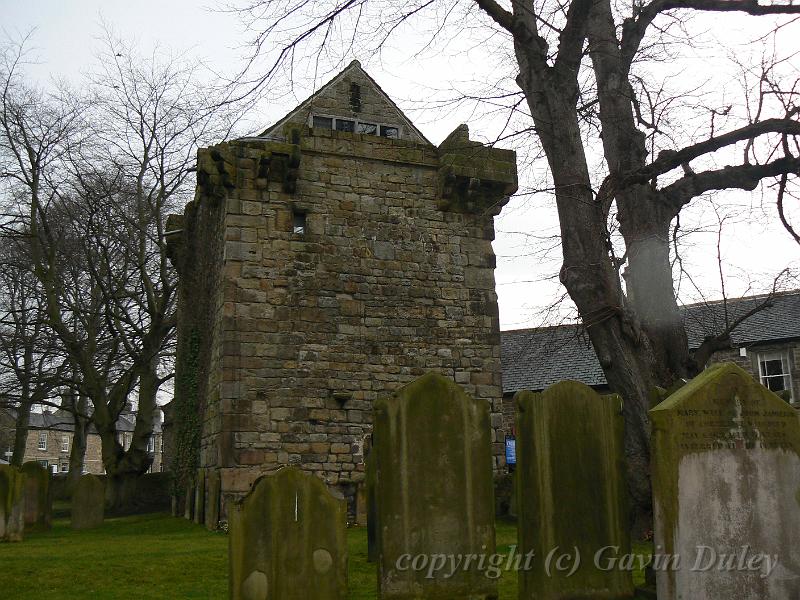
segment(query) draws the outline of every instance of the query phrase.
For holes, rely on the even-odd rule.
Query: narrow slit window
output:
[[[299,235],[305,235],[307,226],[306,218],[306,214],[301,212],[293,212],[293,233]]]

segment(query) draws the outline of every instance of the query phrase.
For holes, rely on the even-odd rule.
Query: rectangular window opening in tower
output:
[[[297,235],[305,235],[307,227],[306,218],[305,212],[293,211],[293,233]]]

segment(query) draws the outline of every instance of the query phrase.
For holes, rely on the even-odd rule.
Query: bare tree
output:
[[[409,19],[429,17],[434,37],[441,35],[446,22],[458,14],[458,28],[481,26],[502,42],[492,48],[513,55],[515,79],[533,124],[534,141],[546,157],[560,224],[563,261],[559,277],[577,308],[611,387],[623,395],[629,484],[638,529],[647,528],[652,514],[649,475],[649,394],[655,385],[667,386],[696,372],[674,291],[670,249],[670,225],[691,201],[713,190],[755,190],[764,180],[779,184],[778,202],[785,198],[786,183],[800,171],[798,107],[794,93],[779,86],[780,103],[762,103],[762,110],[754,110],[750,97],[739,102],[746,109],[739,124],[720,105],[694,137],[675,131],[662,135],[655,121],[658,91],[641,65],[673,46],[693,43],[681,31],[688,13],[738,13],[755,16],[800,13],[800,5],[784,2],[761,4],[753,0],[653,0],[619,5],[609,0],[440,0],[410,0],[396,4],[374,0],[331,0],[311,3],[289,0],[253,0],[239,8],[256,34],[253,59],[241,79],[257,90],[306,57],[313,61],[335,40],[351,52],[355,40],[367,40],[361,47],[377,48]],[[609,219],[618,221],[621,253],[610,236]],[[738,157],[736,162],[720,168],[713,160],[719,156]],[[262,55],[271,61],[260,71],[255,70]]]
[[[31,409],[50,400],[53,394],[64,382],[65,367],[67,363],[53,332],[47,325],[40,285],[31,270],[24,241],[7,239],[0,251],[0,388],[5,399],[2,403],[6,408],[13,408],[15,413],[13,452],[10,463],[17,466],[22,464],[25,451]]]
[[[198,80],[198,67],[178,57],[142,59],[133,48],[108,34],[97,72],[89,79],[82,94],[49,94],[26,85],[20,69],[22,54],[18,45],[7,57],[0,81],[4,87],[0,117],[0,153],[4,176],[14,182],[16,209],[8,211],[6,232],[27,237],[33,272],[42,290],[47,326],[54,331],[77,374],[77,399],[88,398],[92,408],[92,420],[101,439],[103,463],[109,477],[111,506],[123,506],[130,497],[137,477],[148,470],[152,459],[146,449],[152,433],[158,388],[171,377],[170,354],[174,340],[176,279],[167,259],[164,237],[166,216],[191,198],[196,148],[227,136],[233,121],[224,117],[230,106],[214,100]],[[136,423],[129,447],[121,444],[115,424],[135,393],[137,399]]]

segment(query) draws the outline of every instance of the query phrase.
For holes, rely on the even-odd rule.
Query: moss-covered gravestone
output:
[[[601,396],[583,383],[564,381],[550,387],[542,393],[520,392],[514,397],[517,410],[517,468],[515,472],[517,500],[519,555],[527,555],[533,550],[533,558],[519,573],[520,599],[559,600],[575,598],[614,599],[632,598],[634,592],[631,570],[615,568],[607,569],[607,558],[630,554],[630,540],[627,532],[626,491],[623,472],[624,462],[622,399],[617,395]]]
[[[653,480],[657,551],[664,557],[655,567],[659,600],[691,599],[696,600],[795,600],[800,598],[800,422],[794,408],[755,381],[739,367],[729,363],[711,367],[650,411],[653,428]]]
[[[25,529],[32,529],[45,530],[50,528],[51,524],[52,505],[51,476],[49,470],[36,461],[29,461],[22,465],[21,470],[25,476],[24,494],[25,510]]]
[[[104,521],[105,493],[105,484],[103,480],[93,474],[85,474],[80,477],[73,492],[71,502],[71,527],[78,530],[96,528],[102,526]]]
[[[24,532],[24,475],[18,468],[8,465],[0,465],[0,542],[22,541]]]
[[[322,480],[317,477],[289,467],[258,479],[249,494],[232,508],[229,520],[230,599],[235,600],[343,600],[347,597],[346,503],[344,499],[333,496]]]
[[[495,552],[493,484],[489,406],[486,401],[473,399],[451,380],[430,372],[402,388],[392,397],[376,401],[373,437],[376,463],[376,499],[378,534],[379,597],[383,599],[439,598],[444,599],[479,600],[497,597],[496,581],[486,575],[488,556]],[[446,557],[464,557],[475,554],[475,561],[461,561],[454,569]]]

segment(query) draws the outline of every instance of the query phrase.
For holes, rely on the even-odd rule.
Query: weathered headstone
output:
[[[550,387],[542,393],[520,392],[515,397],[517,412],[517,468],[515,472],[517,499],[519,554],[527,556],[531,551],[533,559],[519,574],[520,599],[557,600],[568,598],[632,598],[634,591],[631,571],[623,568],[608,568],[607,559],[630,554],[630,539],[627,532],[626,491],[623,475],[624,455],[622,401],[617,395],[601,396],[583,383],[564,381]]]
[[[655,567],[659,600],[691,599],[696,600],[795,600],[800,597],[800,421],[795,410],[733,363],[712,366],[650,411],[653,428],[653,477],[656,551],[663,557]]]
[[[347,597],[346,503],[344,499],[335,497],[318,477],[287,467],[257,480],[249,494],[232,508],[229,524],[230,596],[232,600],[343,600]]]
[[[218,528],[219,524],[220,502],[220,486],[221,482],[220,477],[219,470],[215,469],[208,470],[205,509],[205,524],[207,529],[214,531]]]
[[[457,383],[438,374],[429,373],[402,388],[392,396],[376,401],[373,438],[376,463],[376,499],[378,531],[379,596],[384,599],[430,598],[489,599],[497,596],[496,580],[487,576],[488,558],[495,551],[494,506],[489,404],[485,401],[472,399]],[[476,560],[462,561],[454,570],[444,557],[473,555]]]
[[[205,520],[205,469],[197,469],[195,480],[194,503],[194,522],[197,524],[203,524]]]
[[[49,529],[51,525],[52,503],[51,477],[49,470],[36,461],[29,461],[22,465],[21,470],[25,476],[24,494],[25,498],[25,529]]]
[[[104,521],[105,495],[105,484],[103,480],[93,474],[85,474],[80,477],[73,492],[71,503],[71,525],[73,529],[87,529],[101,527]]]
[[[0,465],[0,542],[22,541],[24,532],[24,475],[18,468],[8,465]]]

